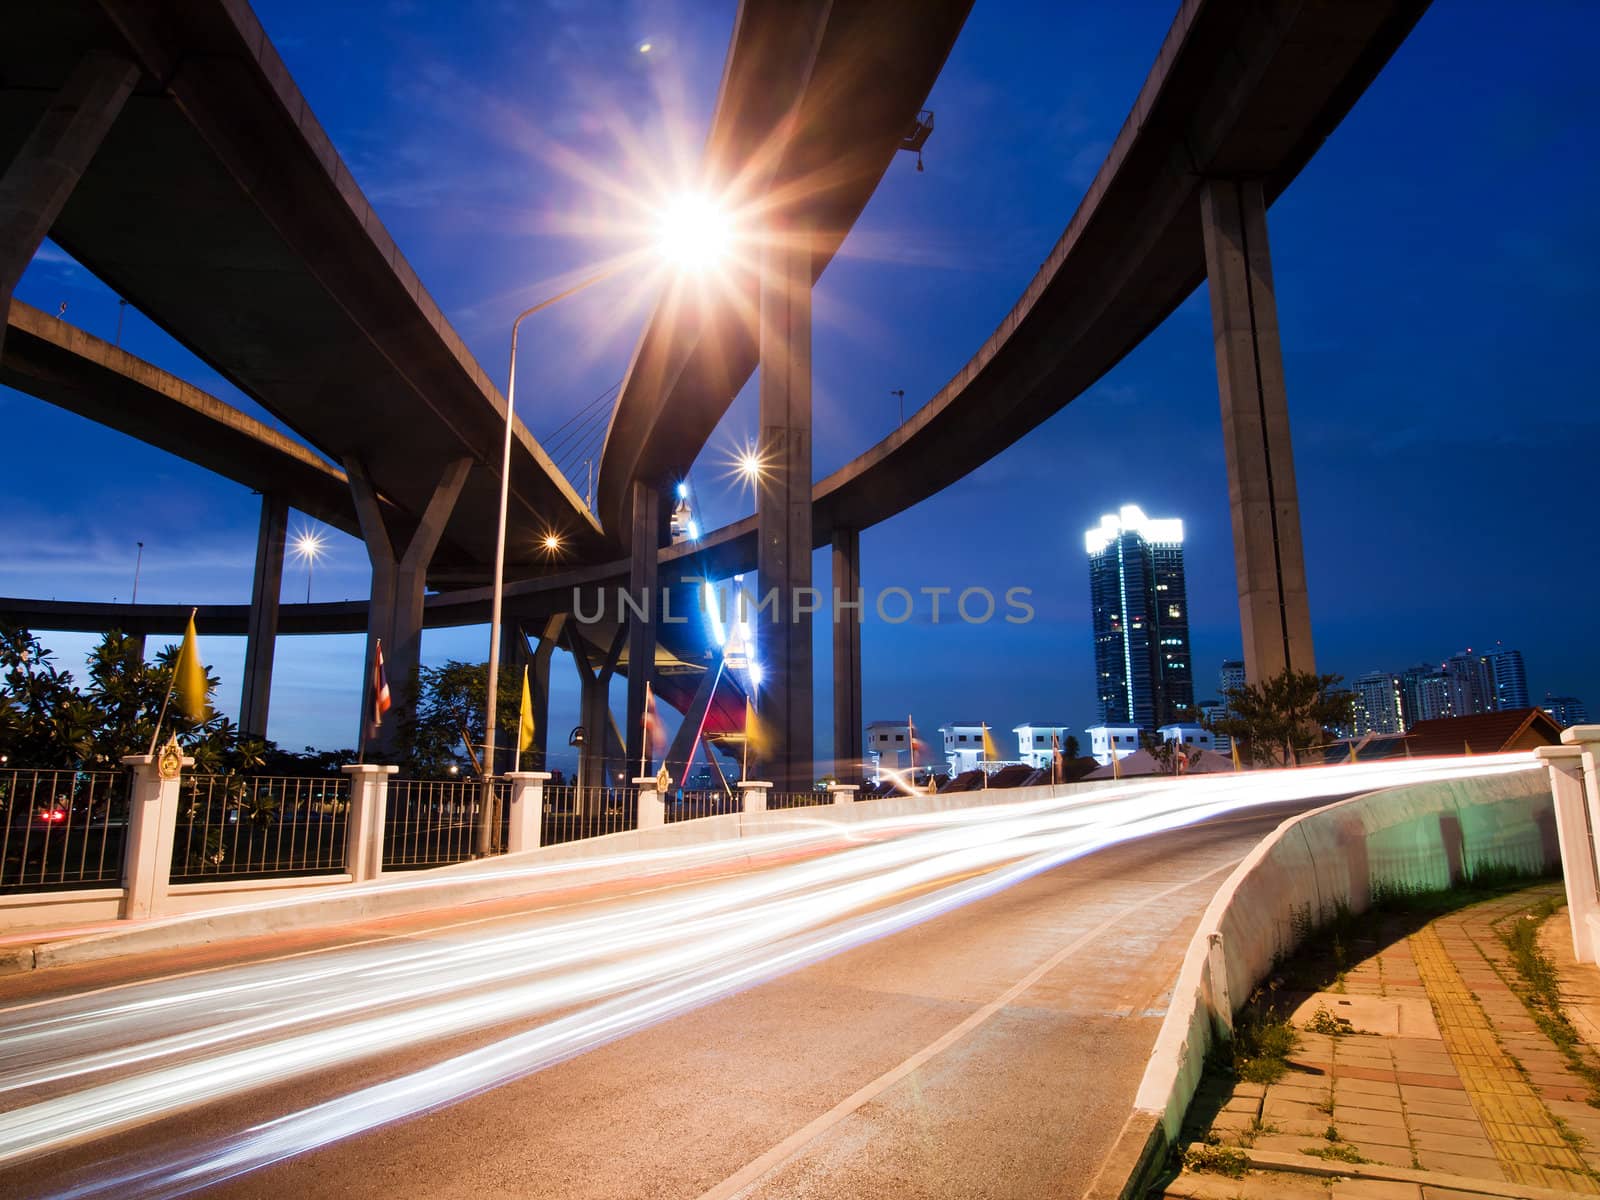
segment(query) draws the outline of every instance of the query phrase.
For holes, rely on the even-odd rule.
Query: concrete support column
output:
[[[509,787],[510,815],[507,852],[513,854],[539,849],[541,839],[545,783],[552,778],[552,774],[544,771],[507,772],[503,777]]]
[[[1600,830],[1600,725],[1571,726],[1561,732],[1562,747],[1579,749],[1584,789],[1584,802],[1588,831]],[[1586,919],[1579,935],[1587,942],[1590,954],[1600,961],[1600,912],[1592,919]],[[1574,889],[1569,877],[1567,889],[1570,896]],[[1593,854],[1593,846],[1591,842],[1591,858]]]
[[[842,783],[861,784],[863,771],[863,738],[861,652],[862,591],[860,582],[859,531],[852,529],[835,529],[832,545],[833,627],[833,713],[834,775]]]
[[[163,773],[160,761],[162,754],[125,756],[121,761],[131,771],[129,821],[123,871],[124,896],[121,913],[123,919],[143,919],[161,914],[169,887],[181,777],[169,757],[169,769]],[[182,768],[192,767],[194,759],[186,756],[175,759]]]
[[[0,177],[0,350],[5,337],[5,321],[15,287],[122,109],[141,73],[133,63],[108,53],[93,51],[85,55],[53,98],[16,155]]]
[[[628,654],[626,711],[624,727],[625,754],[631,770],[638,768],[644,748],[643,716],[645,707],[646,684],[653,682],[656,645],[656,622],[660,605],[657,565],[660,537],[660,492],[653,486],[637,481],[632,485],[629,594],[645,616],[630,612],[628,620],[627,649]]]
[[[836,805],[845,805],[855,802],[859,786],[855,784],[839,783],[832,783],[828,789],[832,798],[832,803]]]
[[[768,812],[767,804],[768,794],[774,784],[769,781],[761,781],[741,780],[738,785],[741,791],[742,809],[746,815]]]
[[[1595,850],[1590,824],[1583,766],[1584,750],[1578,745],[1537,747],[1535,754],[1546,766],[1550,779],[1574,951],[1578,961],[1596,962],[1596,953],[1590,922],[1600,917],[1600,893],[1597,889]]]
[[[762,767],[785,791],[811,787],[814,779],[812,619],[807,606],[815,599],[812,589],[812,257],[810,228],[802,223],[778,221],[762,253],[759,322],[760,377],[759,388],[760,457],[764,466],[757,483],[758,576],[761,602],[775,594],[776,610],[756,637],[764,647],[763,716],[771,746],[762,756]]]
[[[632,780],[633,784],[638,790],[637,830],[643,830],[663,827],[665,823],[664,797],[658,789],[658,779],[654,776],[642,776]]]
[[[367,742],[371,712],[370,690],[377,644],[381,639],[393,706],[369,747],[377,754],[390,757],[399,753],[398,731],[406,715],[413,711],[417,700],[417,679],[427,570],[470,468],[472,460],[462,457],[446,467],[420,521],[403,554],[396,556],[376,491],[361,462],[352,459],[344,462],[372,571],[367,644],[362,694],[360,738]]]
[[[263,494],[251,602],[249,613],[239,727],[244,734],[260,738],[266,738],[273,664],[277,632],[288,514],[288,502],[280,496]]]
[[[1212,180],[1201,188],[1201,213],[1214,332],[1246,673],[1253,684],[1288,669],[1307,673],[1315,669],[1299,511],[1262,186],[1254,181]]]
[[[350,777],[350,803],[347,826],[346,869],[356,883],[374,880],[383,875],[383,848],[385,831],[388,779],[399,770],[396,766],[377,764],[345,764],[340,770]]]

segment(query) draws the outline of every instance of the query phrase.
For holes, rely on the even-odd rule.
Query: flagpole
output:
[[[175,658],[169,682],[152,736],[148,754],[153,757],[155,753],[160,730],[182,665],[183,643],[180,643],[179,655]],[[192,622],[197,612],[197,608],[192,608],[189,620]]]
[[[647,680],[645,702],[642,716],[641,735],[641,760],[639,772],[639,777],[643,778],[646,772],[649,749],[649,718],[652,705],[652,691],[651,686]]]
[[[741,783],[748,779],[748,754],[751,731],[752,700],[747,695],[745,710],[745,726],[742,750],[741,775]]]
[[[513,763],[513,773],[520,772],[520,761],[522,750],[523,724],[522,719],[523,712],[521,703],[519,700],[519,716],[518,731]],[[525,662],[524,667],[522,696],[526,698],[528,691],[528,666]]]

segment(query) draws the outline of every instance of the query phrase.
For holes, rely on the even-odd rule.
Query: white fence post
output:
[[[378,764],[345,764],[340,770],[349,776],[351,789],[347,831],[346,868],[353,881],[359,883],[375,879],[383,875],[383,849],[389,777],[397,772],[398,766]]]
[[[1575,955],[1578,961],[1597,961],[1589,922],[1600,910],[1600,901],[1597,897],[1596,865],[1589,830],[1590,801],[1586,794],[1583,749],[1576,745],[1538,747],[1534,753],[1546,766],[1549,774]]]
[[[158,915],[164,906],[170,880],[182,768],[193,766],[194,759],[173,752],[175,745],[171,743],[156,755],[128,755],[121,760],[131,773],[128,837],[123,867],[124,896],[121,915],[124,919],[140,919]]]
[[[769,781],[759,781],[741,780],[738,785],[742,794],[742,805],[744,814],[763,813],[767,811],[767,794],[774,784]]]
[[[638,788],[638,816],[636,828],[640,830],[663,827],[665,822],[664,798],[658,788],[658,778],[653,776],[634,778],[632,783]]]
[[[552,773],[539,771],[506,773],[503,777],[509,785],[510,816],[507,852],[512,854],[538,849],[541,841],[544,791],[544,784],[552,778]]]
[[[859,786],[855,784],[832,783],[827,786],[832,796],[832,803],[836,805],[850,804],[855,801]]]

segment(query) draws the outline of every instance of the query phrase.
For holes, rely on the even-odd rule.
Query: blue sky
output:
[[[1600,565],[1583,547],[1600,425],[1586,349],[1597,317],[1595,101],[1586,55],[1600,21],[1591,5],[1544,0],[1520,6],[1441,0],[1269,217],[1319,666],[1351,677],[1501,641],[1525,652],[1530,688],[1600,701],[1600,652],[1585,635]],[[733,3],[259,3],[255,8],[315,111],[419,275],[491,375],[502,382],[509,317],[565,275],[617,248],[590,228],[618,210],[608,184],[645,191],[691,165],[707,125],[734,12]],[[1208,303],[1203,288],[1095,388],[967,480],[862,536],[865,586],[1031,587],[1038,618],[1028,625],[869,621],[863,638],[866,716],[1088,724],[1095,718],[1084,529],[1125,502],[1185,520],[1195,671],[1202,696],[1240,645]],[[1055,242],[1121,124],[1172,15],[1171,3],[1069,6],[979,3],[929,101],[938,120],[922,174],[902,155],[815,293],[815,459],[819,478],[891,431],[900,387],[909,410],[934,394],[992,331]],[[246,489],[21,394],[0,389],[11,454],[0,480],[0,594],[103,600],[131,593],[136,541],[146,542],[139,599],[174,603],[247,600],[258,502]],[[525,327],[518,410],[537,436],[548,433],[621,376],[642,320],[624,279],[583,294]],[[281,640],[269,734],[288,747],[350,745],[360,680],[359,638]],[[117,327],[116,297],[48,243],[19,287],[19,297],[107,338]],[[754,387],[738,400],[693,473],[710,525],[749,511],[721,465],[755,428]],[[132,308],[121,335],[126,348],[265,418]],[[355,540],[335,533],[311,583],[321,600],[365,595],[366,556]],[[211,637],[204,651],[222,675],[224,708],[235,709],[243,642]],[[429,633],[425,658],[484,656],[484,629]],[[818,742],[829,744],[828,644],[818,628]],[[65,662],[77,666],[91,638],[50,635]],[[559,691],[552,726],[577,723],[574,690]],[[291,563],[283,595],[304,598],[305,570]]]

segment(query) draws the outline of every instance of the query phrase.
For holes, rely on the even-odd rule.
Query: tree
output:
[[[114,769],[124,756],[147,753],[171,682],[179,648],[172,644],[161,651],[155,663],[145,663],[135,640],[116,631],[105,634],[87,658],[88,690],[80,692],[70,673],[57,669],[48,650],[27,630],[0,627],[0,750],[12,767]],[[186,752],[195,758],[198,772],[229,773],[258,768],[268,748],[262,740],[242,736],[231,722],[215,713],[198,722],[189,720],[175,705],[169,705],[161,726],[162,735],[175,734]],[[220,680],[206,669],[208,707]]]
[[[1343,678],[1335,674],[1319,674],[1286,670],[1259,683],[1226,690],[1223,697],[1230,715],[1212,720],[1211,729],[1233,738],[1249,761],[1269,765],[1292,765],[1305,750],[1329,737],[1331,728],[1349,721],[1354,693],[1337,688]]]
[[[486,732],[487,664],[450,660],[439,667],[421,667],[418,674],[418,701],[414,714],[401,726],[401,741],[408,768],[419,776],[446,774],[451,766],[468,766],[477,774],[484,772],[480,752]],[[501,673],[497,703],[497,747],[512,752],[520,722],[521,678],[518,672]]]

